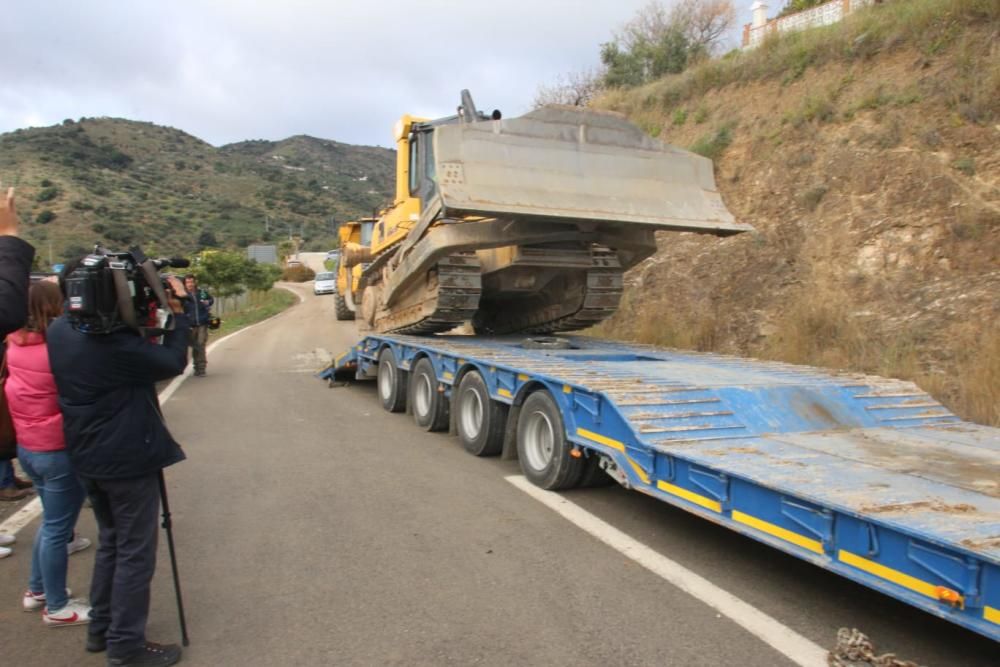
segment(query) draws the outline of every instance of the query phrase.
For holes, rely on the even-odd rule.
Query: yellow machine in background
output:
[[[502,119],[499,110],[488,116],[477,111],[467,90],[455,116],[430,121],[405,115],[396,125],[397,164],[395,201],[375,223],[359,284],[361,327],[381,332],[436,333],[470,320],[476,333],[546,333],[586,328],[602,321],[617,309],[623,288],[623,272],[656,251],[655,230],[685,231],[725,236],[752,229],[734,220],[717,193],[711,160],[654,140],[619,114],[572,107],[546,106],[514,119]]]
[[[359,287],[363,271],[371,259],[370,247],[372,231],[377,218],[363,218],[357,221],[351,221],[341,224],[338,231],[339,241],[339,254],[336,267],[332,267],[336,273],[335,309],[337,321],[355,320],[356,303],[360,303]]]

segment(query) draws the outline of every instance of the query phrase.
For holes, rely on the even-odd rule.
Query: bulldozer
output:
[[[735,220],[717,192],[711,160],[656,140],[617,113],[567,106],[545,106],[508,120],[498,111],[487,114],[478,111],[468,90],[463,90],[456,115],[430,120],[404,115],[393,128],[397,153],[395,201],[373,223],[370,244],[360,244],[353,255],[342,258],[347,268],[365,264],[358,283],[362,303],[347,306],[360,314],[358,328],[382,333],[433,334],[470,322],[476,334],[552,333],[584,329],[600,322],[616,311],[623,291],[623,273],[656,251],[655,231],[666,230],[728,236],[753,229]]]
[[[377,218],[370,217],[342,223],[338,229],[339,251],[335,266],[330,267],[336,274],[336,289],[334,293],[336,319],[340,321],[354,320],[356,316],[357,303],[360,303],[360,286],[363,271],[371,260],[370,247],[372,231]]]

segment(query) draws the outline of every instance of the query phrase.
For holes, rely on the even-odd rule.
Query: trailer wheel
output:
[[[334,291],[335,313],[337,321],[349,321],[355,319],[355,313],[347,307],[346,301],[339,291]]]
[[[379,396],[382,406],[387,412],[402,412],[406,405],[407,391],[406,373],[399,368],[394,354],[390,347],[385,347],[380,354],[377,373],[377,384]]]
[[[548,490],[568,489],[579,485],[587,463],[585,459],[571,456],[572,446],[566,438],[562,417],[557,405],[548,392],[538,391],[528,396],[521,408],[517,426],[517,447],[520,466],[525,476],[534,484]]]
[[[478,371],[470,371],[464,375],[452,399],[456,413],[456,426],[459,437],[466,451],[476,456],[494,456],[500,454],[503,446],[507,412],[507,406],[491,399],[485,382]]]
[[[422,428],[429,431],[440,431],[447,428],[449,419],[448,402],[443,394],[437,390],[438,382],[433,365],[429,359],[421,358],[410,373],[410,385],[408,393],[415,422]]]

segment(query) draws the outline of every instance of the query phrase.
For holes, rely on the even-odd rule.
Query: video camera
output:
[[[169,286],[158,271],[167,267],[183,268],[190,266],[190,261],[182,258],[149,259],[137,245],[124,252],[111,252],[96,244],[93,253],[84,258],[79,266],[66,278],[65,287],[68,302],[67,314],[73,327],[86,333],[104,334],[127,328],[135,330],[145,336],[156,336],[173,328],[167,293]]]

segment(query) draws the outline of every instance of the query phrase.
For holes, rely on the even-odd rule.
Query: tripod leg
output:
[[[189,641],[184,610],[178,570],[172,531],[172,523],[164,475],[162,469],[159,472],[159,482],[163,519],[162,526],[166,532],[176,598],[182,637],[182,643],[185,647],[189,646]]]

